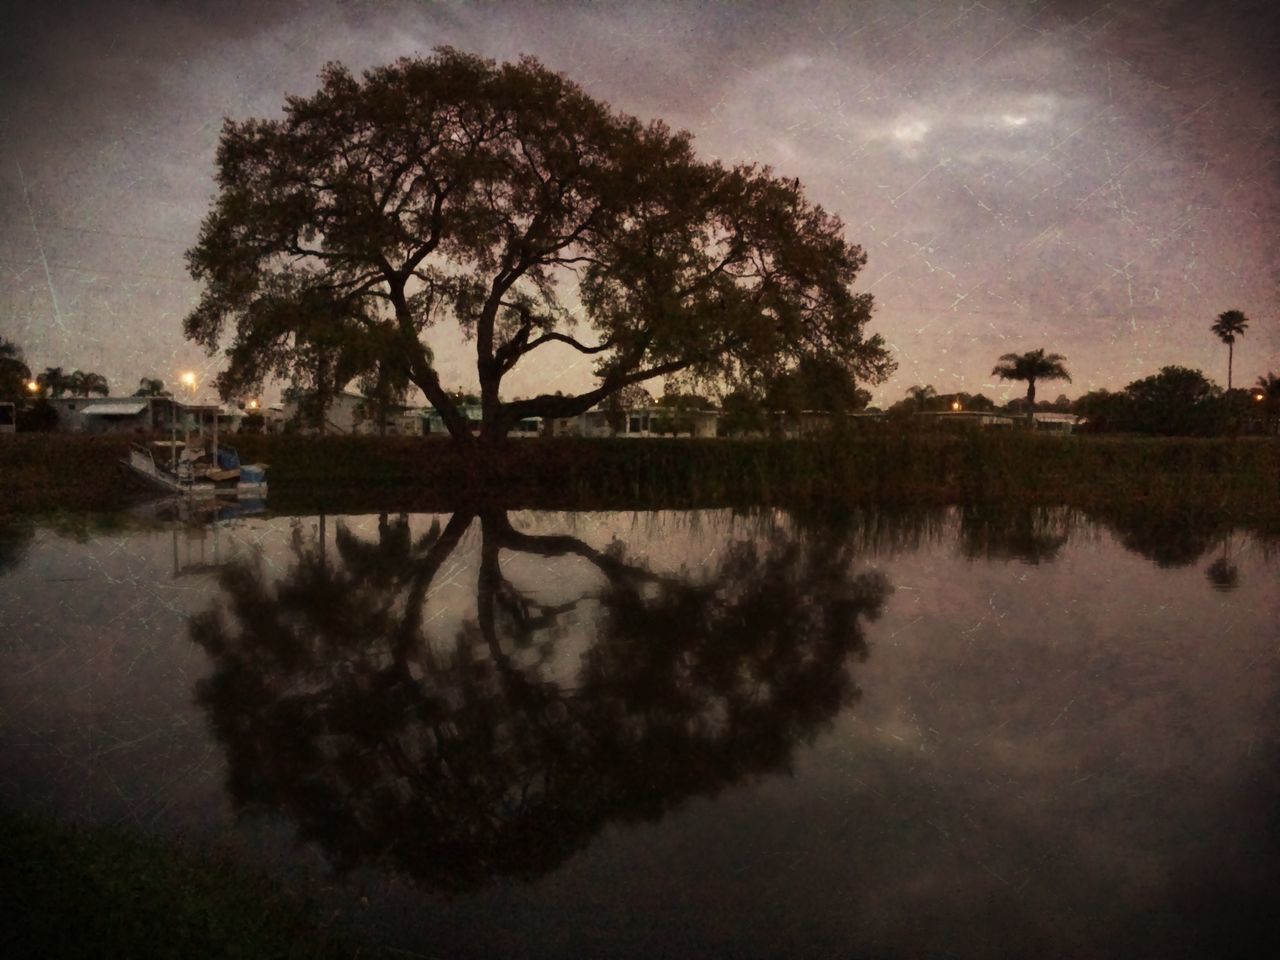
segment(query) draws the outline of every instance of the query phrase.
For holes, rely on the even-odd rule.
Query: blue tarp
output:
[[[233,448],[225,447],[219,447],[217,453],[217,465],[219,469],[228,470],[240,467],[240,462],[237,453]]]

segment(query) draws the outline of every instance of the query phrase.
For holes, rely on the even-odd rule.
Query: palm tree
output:
[[[1229,348],[1228,379],[1227,389],[1231,390],[1232,382],[1233,347],[1236,337],[1243,335],[1248,325],[1248,319],[1241,311],[1233,309],[1221,313],[1216,321],[1211,325],[1210,330]]]
[[[109,386],[107,380],[100,374],[76,370],[67,377],[67,391],[73,395],[87,397],[92,393],[97,393],[106,397],[109,393]]]
[[[998,363],[992,370],[992,374],[1002,379],[1024,381],[1028,383],[1027,396],[1028,414],[1029,422],[1034,422],[1035,396],[1036,381],[1041,380],[1065,380],[1071,383],[1071,378],[1064,365],[1065,357],[1057,353],[1049,354],[1042,348],[1022,354],[1009,353],[1001,356]]]
[[[48,367],[38,376],[37,381],[42,390],[47,392],[51,397],[59,397],[66,393],[70,387],[69,378],[60,367]]]
[[[927,401],[937,395],[935,388],[931,385],[922,386],[916,385],[911,387],[907,391],[908,397],[915,400],[918,411],[922,411]]]
[[[134,397],[167,397],[172,396],[171,392],[166,390],[164,382],[161,379],[144,377],[139,380],[139,389],[135,391]]]

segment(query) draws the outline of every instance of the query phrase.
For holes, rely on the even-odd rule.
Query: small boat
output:
[[[199,447],[190,447],[184,441],[171,440],[131,445],[128,459],[121,462],[137,475],[163,490],[198,497],[263,497],[267,494],[266,463],[241,464],[235,449],[218,446],[215,459],[210,460]]]

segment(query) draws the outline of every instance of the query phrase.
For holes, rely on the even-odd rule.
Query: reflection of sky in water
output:
[[[883,571],[892,589],[880,620],[863,624],[870,656],[847,667],[862,696],[853,707],[801,734],[784,768],[676,796],[673,810],[655,822],[605,821],[582,850],[531,883],[495,876],[475,892],[444,900],[374,867],[358,868],[328,896],[360,926],[400,931],[397,942],[446,954],[574,955],[611,945],[621,952],[837,953],[974,955],[1205,952],[1199,937],[1219,926],[1247,939],[1277,871],[1271,829],[1277,810],[1276,669],[1280,590],[1275,553],[1247,535],[1095,524],[1061,511],[1024,515],[857,516],[839,527],[778,514],[739,516],[725,511],[696,514],[510,514],[517,533],[572,535],[596,550],[677,582],[707,583],[742,541],[761,540],[771,525],[816,551],[854,542],[852,572]],[[238,520],[211,528],[107,529],[76,538],[48,528],[6,533],[0,575],[0,789],[7,804],[229,846],[244,859],[298,876],[325,876],[323,844],[297,847],[290,818],[260,808],[237,820],[226,794],[227,756],[194,692],[211,661],[188,637],[188,617],[209,608],[222,594],[208,566],[260,555],[267,580],[279,580],[295,564],[290,538],[314,545],[318,517]],[[539,650],[542,680],[570,690],[600,640],[602,571],[582,555],[543,556],[508,549],[500,552],[502,576],[541,608],[565,608],[557,639]],[[431,582],[423,628],[442,655],[476,612],[482,536],[474,522]],[[336,530],[377,543],[378,517],[326,518],[326,562],[340,566]],[[415,537],[449,519],[414,516]]]

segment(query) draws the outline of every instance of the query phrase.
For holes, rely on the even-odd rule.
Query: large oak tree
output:
[[[316,94],[288,97],[282,118],[226,121],[217,154],[219,194],[187,259],[192,275],[204,285],[203,299],[184,322],[187,335],[215,352],[234,327],[220,386],[225,395],[255,387],[267,376],[289,376],[310,347],[340,329],[346,355],[395,354],[459,441],[470,443],[473,435],[432,361],[432,326],[454,320],[474,345],[483,412],[482,440],[499,440],[515,422],[530,416],[574,416],[632,384],[672,374],[724,387],[776,376],[808,357],[834,358],[862,382],[881,382],[894,368],[880,336],[864,336],[872,298],[851,288],[866,255],[845,239],[842,221],[807,201],[799,183],[755,166],[728,167],[696,158],[688,135],[618,113],[530,58],[502,65],[443,48],[429,58],[404,59],[356,77],[336,63],[325,68]],[[594,357],[598,386],[577,395],[502,401],[502,379],[530,355],[558,347]]]

